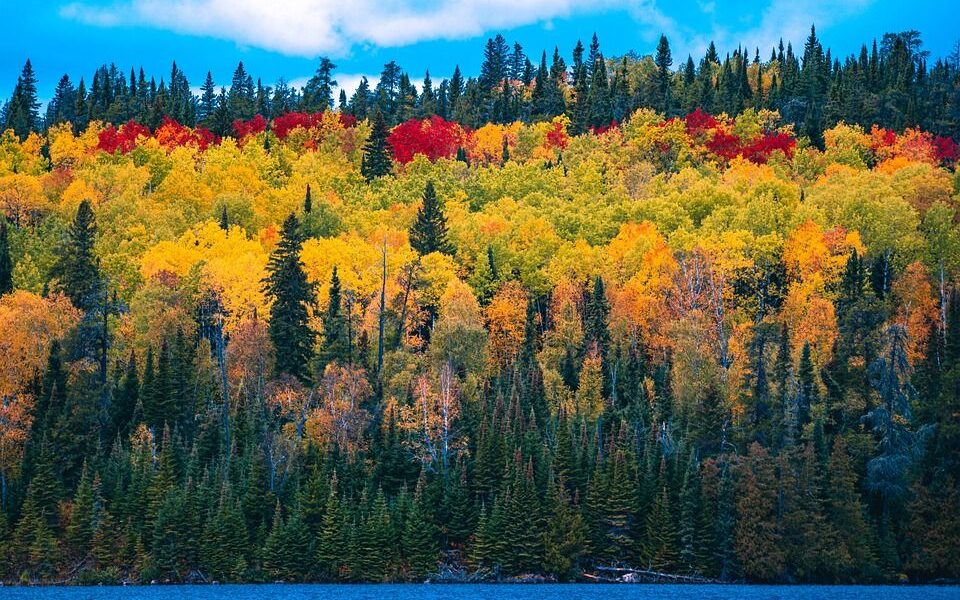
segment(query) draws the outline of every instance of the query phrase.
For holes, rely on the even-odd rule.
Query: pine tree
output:
[[[75,217],[68,230],[62,243],[58,258],[51,271],[51,276],[56,279],[59,287],[70,299],[76,307],[86,312],[93,310],[99,304],[102,287],[99,262],[94,252],[94,246],[97,234],[97,227],[93,210],[89,201],[84,200],[80,203]]]
[[[544,568],[547,573],[554,574],[561,582],[575,579],[581,574],[581,563],[589,551],[589,533],[585,522],[577,506],[573,504],[562,480],[557,480],[552,487],[549,501],[550,513],[544,526]]]
[[[584,338],[583,352],[596,351],[601,360],[603,383],[603,398],[608,398],[611,391],[611,383],[609,358],[610,340],[609,323],[610,305],[606,295],[603,279],[598,275],[594,280],[592,288],[584,303],[585,307],[583,316]]]
[[[342,300],[342,290],[337,267],[334,266],[331,277],[328,294],[328,301],[323,321],[323,344],[322,361],[323,365],[333,362],[344,364],[351,362],[352,358],[348,328],[349,315],[343,314],[344,304]]]
[[[315,73],[303,88],[302,107],[305,112],[323,112],[333,108],[333,90],[338,85],[332,74],[336,66],[327,57],[321,57],[319,65]]]
[[[507,574],[535,573],[542,568],[543,556],[542,520],[540,513],[540,503],[534,486],[532,462],[517,464],[518,456],[513,467],[514,474],[505,498],[504,508],[502,561],[503,567]]]
[[[678,544],[676,526],[672,508],[665,460],[662,459],[658,478],[659,482],[659,490],[654,499],[651,509],[647,514],[646,531],[644,542],[644,552],[646,563],[654,570],[658,571],[671,572],[676,568],[678,561],[678,555],[677,548]]]
[[[103,501],[99,494],[100,481],[98,476],[91,477],[85,463],[80,482],[75,493],[70,514],[70,519],[66,532],[66,540],[70,545],[77,556],[86,557],[96,527],[100,518],[99,514]]]
[[[431,521],[425,509],[423,483],[421,479],[404,522],[401,541],[404,559],[407,565],[409,578],[419,580],[435,571],[437,567],[439,556],[436,527]]]
[[[735,550],[737,531],[737,517],[735,484],[729,463],[721,464],[721,469],[714,523],[714,548],[712,561],[716,566],[714,570],[720,580],[730,580],[736,577],[738,569],[737,561],[738,557]]]
[[[32,131],[38,130],[40,125],[39,116],[40,103],[37,96],[37,80],[30,60],[28,59],[24,65],[16,84],[11,98],[5,109],[6,120],[4,124],[5,128],[12,129],[17,136],[23,139]]]
[[[281,238],[268,263],[268,275],[264,281],[264,291],[274,299],[270,312],[269,333],[277,352],[276,368],[278,373],[286,373],[306,382],[310,380],[308,365],[313,355],[314,334],[309,323],[309,308],[314,302],[314,287],[308,280],[300,259],[302,241],[299,222],[293,213],[284,222],[281,232]]]
[[[783,572],[785,558],[783,549],[782,534],[778,527],[777,510],[778,490],[773,463],[766,449],[755,443],[749,447],[749,453],[737,483],[737,516],[735,533],[736,555],[742,565],[744,574],[755,580],[769,581],[777,579]]]
[[[370,136],[365,144],[361,168],[361,173],[369,182],[377,178],[389,175],[392,168],[392,152],[387,140],[389,133],[383,113],[379,110],[374,113],[372,122]]]
[[[210,127],[210,122],[217,108],[217,92],[211,72],[208,70],[204,83],[201,88],[197,114],[197,122]]]
[[[441,204],[437,197],[433,182],[428,180],[425,187],[422,203],[417,214],[417,219],[410,229],[410,244],[419,254],[424,255],[434,252],[439,252],[445,254],[451,254],[455,251],[447,236],[446,218]]]
[[[691,453],[685,473],[679,499],[680,503],[679,511],[678,534],[677,538],[679,551],[677,556],[678,566],[685,572],[694,573],[698,571],[701,548],[698,547],[699,538],[698,533],[700,523],[698,519],[702,513],[703,509],[701,505],[702,494],[698,466],[695,453]]]
[[[8,234],[9,234],[6,219],[0,218],[0,296],[9,293],[13,291],[13,264],[10,253]]]
[[[345,557],[345,548],[344,532],[342,528],[344,517],[343,511],[339,496],[336,473],[333,474],[329,486],[329,491],[323,520],[318,534],[316,556],[320,577],[325,580],[335,580],[339,575],[341,565]]]

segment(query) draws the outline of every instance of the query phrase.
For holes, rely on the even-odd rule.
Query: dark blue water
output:
[[[960,588],[945,586],[908,587],[904,586],[753,586],[731,585],[582,585],[247,585],[191,586],[97,587],[0,588],[0,600],[757,600],[960,600]]]

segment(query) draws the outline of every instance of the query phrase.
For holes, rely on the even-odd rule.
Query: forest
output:
[[[32,65],[27,61],[0,119],[0,458],[0,581],[15,583],[296,582],[422,581],[439,575],[466,580],[579,581],[600,567],[627,567],[718,581],[848,583],[960,580],[960,150],[960,54],[932,61],[917,31],[887,34],[847,59],[831,56],[812,29],[799,54],[783,43],[765,60],[744,48],[675,63],[665,36],[652,54],[604,58],[596,35],[587,48],[577,41],[569,67],[558,49],[534,61],[500,35],[487,41],[480,75],[414,85],[397,63],[387,63],[379,82],[336,97],[335,65],[325,58],[303,89],[264,85],[238,66],[228,89],[208,79],[196,95],[176,64],[166,81],[104,65],[87,84],[64,75],[42,114]]]

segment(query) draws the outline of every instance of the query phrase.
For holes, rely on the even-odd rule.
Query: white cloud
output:
[[[861,13],[875,0],[769,0],[758,4],[750,15],[736,14],[716,0],[692,0],[688,7],[707,19],[687,19],[687,11],[664,10],[665,0],[286,0],[282,4],[266,0],[105,0],[78,0],[61,8],[62,17],[101,27],[138,25],[233,41],[237,44],[311,58],[321,55],[343,57],[366,46],[397,47],[429,40],[463,39],[534,23],[551,30],[554,19],[614,9],[627,10],[635,25],[638,39],[651,45],[662,32],[669,37],[676,65],[689,53],[700,57],[712,39],[722,51],[744,43],[762,48],[764,56],[780,38],[802,44],[812,22],[823,29]]]
[[[434,39],[460,39],[481,35],[488,31],[545,22],[551,19],[622,4],[612,0],[448,0],[440,3],[420,0],[287,0],[282,4],[260,0],[121,0],[103,7],[82,1],[65,5],[59,12],[63,17],[98,26],[141,25],[170,30],[185,34],[215,37],[291,55],[313,57],[322,54],[344,56],[355,46],[371,45],[393,47]]]

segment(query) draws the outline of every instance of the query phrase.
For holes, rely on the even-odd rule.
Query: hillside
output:
[[[419,581],[444,567],[507,577],[531,574],[571,581],[595,565],[622,565],[714,579],[777,582],[879,582],[960,578],[960,244],[956,120],[926,127],[921,118],[797,121],[762,102],[709,112],[696,99],[673,103],[646,102],[588,124],[573,110],[470,122],[432,109],[420,114],[319,106],[212,122],[163,112],[154,122],[98,117],[81,124],[40,119],[0,136],[0,483],[0,578],[11,581]],[[534,95],[538,80],[499,79],[504,96],[515,85]],[[577,107],[577,69],[568,88],[564,66],[562,96]],[[682,91],[686,76],[667,67],[667,88]],[[954,95],[959,88],[957,69],[943,66]]]

